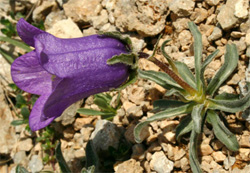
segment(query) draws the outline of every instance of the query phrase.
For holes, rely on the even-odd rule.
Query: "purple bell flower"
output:
[[[75,102],[94,94],[102,92],[109,91],[110,89],[119,87],[128,77],[128,66],[123,64],[107,65],[107,60],[116,55],[129,52],[125,45],[120,40],[106,36],[94,35],[80,38],[68,39],[60,39],[27,23],[24,19],[20,19],[17,24],[17,31],[22,40],[29,45],[34,47],[34,50],[16,59],[11,66],[11,73],[13,81],[18,87],[27,92],[38,95],[40,96],[34,105],[29,118],[29,124],[32,131],[35,131],[43,128],[49,125],[55,118],[59,117],[66,108]]]

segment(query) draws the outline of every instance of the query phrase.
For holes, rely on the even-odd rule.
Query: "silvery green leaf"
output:
[[[17,165],[16,168],[16,173],[29,173],[29,171],[20,165]]]
[[[203,89],[203,87],[202,80],[203,76],[201,76],[201,72],[202,64],[201,66],[202,60],[202,37],[200,31],[199,31],[197,26],[193,23],[195,22],[189,22],[188,25],[191,32],[194,37],[194,48],[195,66],[195,75],[197,88],[199,92]]]
[[[181,62],[175,62],[175,64],[178,70],[179,75],[181,76],[183,80],[189,84],[192,88],[196,89],[195,77],[194,76],[186,64]]]
[[[166,59],[174,72],[177,74],[179,73],[179,72],[174,61],[172,59],[165,51],[165,49],[164,49],[166,45],[170,40],[167,40],[163,42],[161,46],[161,51],[163,55]]]
[[[11,38],[7,37],[0,36],[0,41],[8,42],[9,43],[20,48],[21,48],[27,52],[29,52],[33,50],[28,45],[24,43]]]
[[[185,134],[190,132],[193,128],[193,122],[191,116],[188,115],[184,118],[183,119],[176,128],[176,138],[178,142],[180,142],[181,136]]]
[[[157,100],[153,102],[153,107],[155,108],[151,111],[155,113],[158,112],[165,110],[171,108],[169,109],[185,105],[186,103],[180,101],[174,100],[168,100],[160,99],[162,100]]]
[[[194,103],[190,103],[182,106],[170,109],[168,109],[164,111],[158,113],[150,117],[144,121],[137,124],[134,130],[135,141],[138,143],[142,142],[141,138],[140,137],[141,131],[145,126],[154,121],[160,120],[168,118],[179,115],[189,113],[191,112],[194,105]]]
[[[227,44],[226,47],[226,51],[224,63],[222,66],[208,85],[207,90],[207,94],[209,95],[213,95],[215,92],[220,86],[232,73],[236,67],[238,62],[239,54],[238,56],[237,48],[235,44],[230,44],[232,45]]]
[[[65,160],[61,151],[61,142],[59,141],[56,147],[55,152],[56,159],[62,172],[63,173],[70,173],[71,171],[68,166]]]
[[[184,91],[171,77],[167,74],[163,72],[150,71],[146,71],[138,70],[139,76],[139,77],[150,80],[154,82],[167,89],[175,88],[177,90],[181,92],[185,92]]]
[[[239,99],[239,95],[238,94],[234,94],[228,93],[222,92],[224,93],[215,96],[214,99],[217,100],[238,100]]]
[[[210,110],[207,113],[207,120],[211,125],[212,123],[214,133],[217,138],[229,149],[232,151],[238,151],[239,147],[239,145],[236,136],[228,130],[224,124],[220,119],[219,117],[214,111]]]
[[[208,56],[207,57],[204,61],[202,65],[201,72],[201,78],[204,85],[205,87],[205,84],[204,73],[207,66],[208,64],[209,66],[209,64],[218,53],[220,51],[218,49],[216,50]]]
[[[193,108],[191,115],[193,122],[193,129],[194,129],[196,133],[200,134],[202,129],[202,117],[204,116],[203,107],[204,109],[204,104],[197,104],[199,105],[195,105]]]
[[[188,102],[191,101],[185,98],[188,94],[184,91],[186,90],[183,90],[183,92],[180,92],[180,91],[173,88],[169,90],[168,89],[164,96],[167,97],[175,95],[175,96],[179,97],[182,102]]]
[[[209,103],[208,108],[214,110],[219,110],[232,113],[238,112],[242,111],[246,109],[250,106],[250,90],[247,95],[244,97],[238,100],[228,100],[208,99]]]
[[[189,154],[189,159],[192,172],[197,173],[201,173],[202,171],[202,170],[199,163],[198,159],[198,155],[197,153],[198,149],[197,145],[199,140],[198,141],[199,135],[199,134],[195,132],[194,128],[191,133],[190,139]]]

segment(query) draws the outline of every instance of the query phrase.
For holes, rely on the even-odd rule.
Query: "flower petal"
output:
[[[45,71],[39,63],[35,51],[32,51],[18,58],[12,63],[11,68],[11,72],[12,78],[15,84],[21,89],[27,92],[34,94],[40,95],[48,93],[51,93],[53,87],[57,85],[57,84],[61,79],[57,77],[54,79],[52,79],[52,75]]]
[[[23,41],[27,44],[34,47],[34,37],[39,34],[44,33],[46,32],[44,31],[39,29],[33,26],[27,22],[22,18],[18,21],[18,22],[16,26],[18,34]]]
[[[32,131],[35,131],[43,128],[49,125],[57,116],[52,116],[49,118],[45,120],[42,120],[42,116],[44,117],[42,113],[42,108],[43,110],[44,105],[47,100],[49,96],[50,95],[43,95],[38,98],[33,107],[31,113],[29,117],[29,125]]]
[[[83,71],[86,71],[86,68],[94,68],[99,69],[106,65],[106,61],[114,55],[118,55],[122,53],[127,53],[126,46],[118,40],[116,39],[94,35],[86,37],[73,39],[59,39],[51,35],[45,34],[39,34],[35,39],[35,44],[37,55],[40,61],[40,64],[49,72],[58,76],[62,78],[75,76]]]
[[[109,70],[99,71],[91,70],[86,72],[85,74],[75,78],[66,78],[61,81],[57,86],[50,96],[45,104],[43,112],[45,116],[44,120],[53,116],[60,116],[63,111],[69,106],[75,102],[79,100],[87,97],[94,94],[110,90],[119,86],[127,79],[128,74],[126,69],[120,68],[118,63],[118,66],[113,67]]]

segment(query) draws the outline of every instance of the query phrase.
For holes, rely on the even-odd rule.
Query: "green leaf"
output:
[[[27,103],[23,96],[20,94],[19,93],[16,97],[16,106],[19,108],[23,106],[26,106]]]
[[[105,112],[111,112],[115,113],[116,112],[110,105],[110,100],[107,100],[107,98],[104,98],[104,97],[100,95],[96,95],[94,99],[94,103],[102,110]]]
[[[8,42],[9,43],[13,45],[23,49],[28,52],[32,51],[32,50],[29,46],[22,42],[12,39],[8,37],[6,37],[0,36],[0,41]]]
[[[24,124],[28,124],[28,120],[13,120],[11,123],[11,125],[16,126]]]
[[[65,160],[61,151],[61,142],[59,141],[56,147],[55,152],[56,159],[62,172],[63,173],[71,173],[71,171],[68,166]]]
[[[202,171],[202,170],[199,163],[198,159],[198,155],[197,153],[198,149],[197,144],[198,146],[198,142],[199,134],[195,132],[194,128],[191,133],[190,139],[189,154],[189,159],[192,172],[197,173],[201,173]]]
[[[163,55],[166,59],[170,65],[173,71],[177,74],[179,74],[180,70],[179,72],[180,69],[177,69],[176,65],[174,61],[172,59],[165,51],[165,48],[166,44],[171,40],[167,40],[163,42],[161,46],[161,51]]]
[[[88,142],[86,146],[86,167],[95,166],[95,170],[96,168],[95,172],[98,172],[99,164],[100,166],[99,158],[97,154],[94,146],[93,145],[93,141],[92,140],[88,141]]]
[[[248,91],[248,94],[244,97],[238,100],[219,100],[218,98],[216,99],[208,99],[209,103],[208,108],[214,110],[219,110],[227,112],[234,113],[242,111],[246,109],[250,106],[250,91]]]
[[[215,92],[220,86],[232,73],[237,66],[238,61],[239,57],[237,50],[237,48],[235,44],[230,44],[232,45],[227,44],[226,47],[226,51],[224,63],[222,66],[208,85],[207,90],[208,91],[206,91],[208,95],[213,95]]]
[[[105,112],[93,110],[91,109],[81,108],[77,110],[77,112],[85,115],[112,115],[115,113],[109,112]]]
[[[239,145],[236,136],[228,130],[224,124],[220,119],[219,117],[214,111],[210,110],[207,113],[207,120],[211,125],[212,123],[214,133],[217,138],[229,149],[232,151],[238,151],[239,147]]]
[[[199,93],[200,93],[203,88],[202,80],[201,71],[202,65],[201,67],[202,59],[202,37],[200,31],[199,31],[197,26],[193,23],[195,22],[189,22],[188,24],[191,32],[194,37],[194,49],[195,67],[195,75],[197,88]]]
[[[23,117],[23,118],[28,120],[29,118],[30,112],[28,108],[26,107],[28,106],[25,106],[21,108],[21,113]]]
[[[29,173],[29,171],[20,165],[17,165],[16,168],[16,173]]]
[[[184,118],[183,119],[176,128],[176,138],[178,142],[180,142],[181,136],[185,134],[190,132],[193,128],[193,122],[191,116],[188,115]]]
[[[142,139],[140,137],[141,132],[145,126],[154,121],[160,120],[168,118],[179,115],[189,113],[191,112],[194,105],[194,103],[189,103],[191,104],[182,105],[184,106],[177,107],[160,112],[150,117],[144,121],[137,124],[134,130],[135,141],[138,143],[142,142]]]
[[[175,64],[178,70],[179,74],[185,82],[187,82],[191,87],[195,89],[196,87],[195,78],[194,76],[186,64],[181,62],[175,62]]]
[[[0,54],[2,54],[2,56],[6,59],[4,60],[8,61],[9,64],[12,64],[14,60],[14,58],[7,53],[4,49],[0,48]]]
[[[174,88],[182,93],[182,92],[186,92],[169,76],[169,75],[163,72],[159,72],[148,70],[150,71],[146,71],[138,70],[139,76],[139,77],[150,80],[154,82],[167,89],[169,89]]]
[[[197,134],[200,134],[202,130],[202,117],[204,116],[204,112],[203,109],[204,111],[203,107],[204,109],[204,104],[197,104],[199,105],[195,105],[193,108],[191,115],[193,122],[193,128]]]
[[[205,88],[205,84],[204,73],[207,66],[208,64],[209,66],[209,64],[214,58],[218,53],[220,51],[218,49],[216,50],[211,54],[208,56],[207,57],[204,61],[202,65],[201,72],[201,79],[204,85]]]
[[[157,100],[153,102],[153,107],[155,108],[151,111],[155,113],[158,112],[171,108],[173,108],[185,105],[186,103],[180,101],[174,100],[168,100],[160,99],[162,100]]]
[[[238,94],[234,94],[228,93],[222,92],[224,93],[215,96],[214,99],[217,100],[239,100],[239,95]]]
[[[165,93],[164,97],[165,96],[166,97],[175,96],[179,97],[179,98],[182,102],[186,102],[184,103],[191,101],[187,98],[185,97],[190,95],[187,94],[187,92],[186,94],[184,89],[183,93],[178,90],[177,90],[173,88],[169,90]]]

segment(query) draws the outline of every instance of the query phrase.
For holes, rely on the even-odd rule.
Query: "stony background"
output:
[[[174,59],[184,62],[192,69],[194,69],[194,61],[192,45],[193,39],[187,25],[187,21],[193,21],[199,26],[203,39],[204,57],[211,53],[216,49],[221,50],[205,72],[206,78],[211,78],[223,63],[224,59],[225,47],[226,43],[236,43],[240,56],[237,69],[230,79],[220,88],[218,92],[240,93],[243,89],[245,80],[250,80],[249,70],[247,70],[250,54],[250,12],[248,0],[132,0],[21,0],[12,1],[0,0],[0,16],[12,20],[7,14],[12,10],[26,14],[29,21],[44,21],[46,31],[58,37],[65,38],[79,37],[94,34],[98,31],[119,31],[130,36],[136,49],[150,54],[159,34],[164,33],[160,43],[167,39],[172,39],[165,48],[166,52]],[[58,132],[62,134],[62,149],[66,160],[75,172],[79,171],[83,165],[79,165],[81,159],[85,157],[85,148],[88,140],[92,138],[97,149],[105,149],[109,146],[117,147],[120,137],[125,138],[132,146],[131,159],[115,164],[114,169],[117,173],[143,172],[156,172],[160,173],[171,172],[190,172],[187,145],[178,144],[175,139],[175,128],[179,122],[179,118],[170,119],[151,123],[144,134],[144,141],[141,145],[135,143],[132,133],[133,129],[138,122],[153,114],[148,111],[152,110],[152,102],[162,97],[165,91],[164,89],[152,82],[140,79],[136,83],[123,90],[121,95],[123,105],[111,123],[98,117],[90,117],[83,115],[76,115],[75,110],[80,107],[81,102],[74,104],[64,112],[54,125]],[[12,82],[10,75],[10,66],[0,55],[0,84],[0,172],[15,172],[16,165],[20,164],[31,171],[36,172],[43,170],[52,170],[51,165],[43,165],[41,145],[34,140],[39,133],[30,134],[21,126],[14,127],[10,125],[11,120],[18,119],[10,108],[7,95],[11,93],[7,84]],[[230,171],[234,173],[243,172],[250,172],[250,119],[244,120],[241,113],[226,115],[231,131],[235,133],[240,145],[240,150],[236,153],[231,152],[215,138],[211,130],[205,127],[200,150],[200,158],[202,169],[206,172],[216,172],[225,173]],[[140,59],[140,68],[147,70],[159,70],[159,68],[145,59]],[[83,107],[98,109],[93,103],[93,97],[89,97]],[[23,53],[17,49],[5,44],[1,44],[8,50]],[[157,53],[156,57],[163,60],[161,55]],[[60,171],[56,164],[57,173]],[[104,135],[98,135],[100,131]]]

